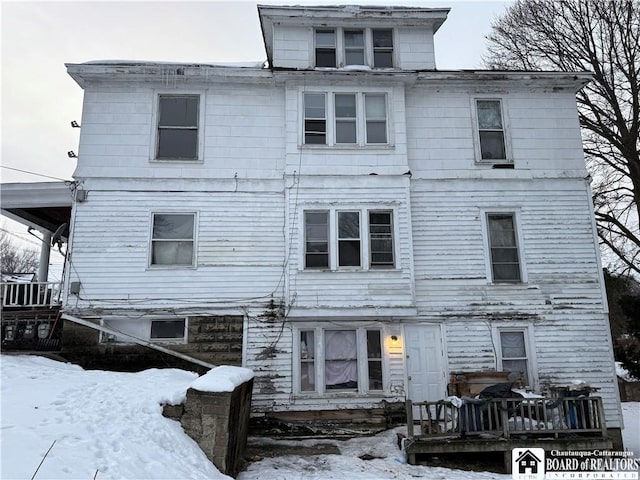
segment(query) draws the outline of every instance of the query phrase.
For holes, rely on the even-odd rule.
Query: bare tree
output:
[[[35,273],[38,267],[39,261],[38,251],[17,246],[11,239],[6,230],[0,230],[0,265],[2,273]]]
[[[489,69],[510,70],[537,70],[592,71],[594,80],[577,94],[577,101],[587,164],[593,179],[594,206],[600,242],[615,255],[617,272],[640,274],[640,231],[638,225],[640,214],[640,161],[639,157],[640,109],[640,3],[636,0],[518,0],[508,8],[504,16],[495,21],[487,38],[489,42],[488,53],[483,61]]]

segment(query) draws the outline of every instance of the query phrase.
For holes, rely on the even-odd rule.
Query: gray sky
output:
[[[1,162],[3,166],[70,180],[76,161],[67,157],[67,150],[78,152],[79,129],[70,128],[70,120],[81,121],[83,91],[66,73],[64,63],[78,63],[94,60],[117,59],[198,62],[228,62],[261,61],[266,58],[255,3],[247,1],[171,2],[48,2],[0,1],[1,31]],[[435,36],[436,64],[439,69],[480,69],[485,46],[484,36],[489,32],[491,22],[505,10],[509,1],[409,0],[366,1],[318,0],[272,1],[262,0],[263,4],[372,4],[451,8],[448,18]],[[0,181],[5,182],[31,182],[52,180],[0,167]],[[3,218],[4,228],[29,239],[25,227]]]

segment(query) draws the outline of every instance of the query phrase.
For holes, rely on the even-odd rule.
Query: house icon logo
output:
[[[543,480],[545,476],[545,470],[544,466],[545,458],[545,453],[543,448],[516,448],[512,450],[512,477],[516,480]]]

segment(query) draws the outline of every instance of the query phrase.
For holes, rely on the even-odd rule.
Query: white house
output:
[[[389,7],[324,7],[258,6],[268,63],[230,66],[119,61],[101,61],[67,65],[68,72],[85,92],[72,214],[63,308],[65,315],[109,328],[110,335],[65,322],[66,349],[116,360],[118,352],[135,355],[125,334],[164,346],[210,363],[237,363],[255,370],[254,415],[293,420],[354,418],[410,399],[435,400],[445,397],[452,372],[516,371],[534,391],[581,380],[600,390],[609,429],[619,436],[621,420],[603,282],[574,94],[590,80],[589,73],[466,71],[439,71],[435,66],[433,36],[447,17],[448,9]]]

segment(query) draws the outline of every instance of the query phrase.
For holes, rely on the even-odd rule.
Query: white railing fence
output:
[[[61,282],[34,282],[30,283],[1,283],[2,307],[52,307],[60,305],[60,301],[62,286]]]

